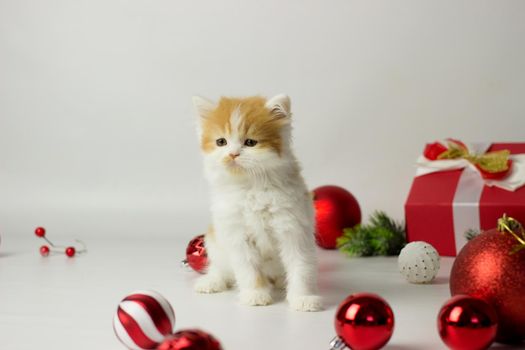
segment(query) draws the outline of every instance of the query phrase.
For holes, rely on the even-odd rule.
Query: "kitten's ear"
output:
[[[216,107],[216,103],[210,100],[200,96],[193,96],[192,98],[193,104],[195,108],[198,113],[202,118],[206,118],[212,110],[213,111]]]
[[[290,99],[287,95],[283,94],[279,94],[269,99],[268,100],[265,105],[271,112],[275,117],[282,118],[291,118],[291,103]]]

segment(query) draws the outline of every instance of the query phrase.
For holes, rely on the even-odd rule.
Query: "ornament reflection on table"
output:
[[[461,350],[465,349],[474,350],[480,350],[487,349],[493,343],[496,336],[497,328],[497,315],[493,308],[483,300],[463,295],[457,295],[445,303],[441,309],[438,316],[438,328],[440,336],[445,344],[451,349],[456,350]]]
[[[376,350],[381,348],[388,342],[392,335],[394,330],[394,315],[391,308],[386,301],[379,296],[371,293],[358,293],[349,296],[340,304],[336,312],[335,319],[335,328],[337,335],[330,343],[330,350],[339,350],[348,348],[354,350]]]
[[[498,329],[496,341],[507,343],[516,343],[525,339],[525,304],[523,300],[525,293],[525,233],[521,224],[515,220],[504,216],[498,222],[498,228],[481,233],[466,244],[457,257],[452,268],[450,280],[451,295],[464,294],[483,299],[494,308],[498,316]]]
[[[343,229],[353,227],[361,222],[361,211],[358,202],[352,194],[343,188],[336,186],[322,186],[313,190],[313,197],[315,210],[316,232],[315,234],[317,243],[320,247],[327,249],[336,249],[336,239],[343,234]]]
[[[189,242],[186,251],[186,259],[182,260],[182,265],[191,267],[194,271],[205,274],[208,262],[207,252],[205,246],[205,235],[198,235]]]
[[[168,337],[158,346],[157,350],[223,350],[220,344],[212,335],[201,330],[193,329],[181,330]]]

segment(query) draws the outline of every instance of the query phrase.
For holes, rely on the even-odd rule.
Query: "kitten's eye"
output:
[[[224,138],[220,138],[216,140],[216,142],[217,146],[221,147],[227,145],[227,140]]]
[[[257,143],[257,141],[252,139],[246,139],[244,145],[248,146],[249,147],[254,147]]]

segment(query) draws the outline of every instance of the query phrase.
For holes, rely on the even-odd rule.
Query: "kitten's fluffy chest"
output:
[[[291,205],[306,189],[301,177],[296,173],[280,174],[273,177],[268,177],[261,179],[252,179],[231,183],[227,186],[217,188],[216,198],[222,202],[227,206],[231,205],[232,209],[247,216],[272,214]]]
[[[270,185],[254,185],[247,187],[243,186],[234,190],[234,195],[231,202],[225,205],[230,208],[225,209],[232,214],[238,214],[247,228],[253,227],[262,230],[269,230],[270,223],[273,213],[282,209],[287,201],[286,196],[280,189]]]
[[[252,213],[261,215],[264,214],[269,214],[279,204],[276,202],[276,198],[279,194],[277,190],[269,186],[254,186],[244,190],[244,213]]]
[[[245,195],[244,206],[242,210],[242,214],[245,229],[244,233],[250,245],[254,248],[258,250],[261,255],[266,258],[271,258],[276,247],[275,230],[273,223],[273,214],[282,207],[282,201],[279,201],[279,192],[277,189],[265,186],[255,187],[246,190]]]
[[[219,217],[236,217],[245,228],[244,233],[249,236],[273,235],[273,220],[276,213],[289,210],[295,206],[301,207],[300,203],[304,200],[304,194],[306,190],[302,178],[288,177],[279,177],[271,180],[246,182],[242,183],[232,184],[226,187],[217,188],[214,195],[212,211]]]

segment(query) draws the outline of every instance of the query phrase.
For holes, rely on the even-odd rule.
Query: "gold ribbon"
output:
[[[513,254],[525,248],[525,231],[521,223],[515,219],[504,214],[503,217],[498,219],[497,228],[499,232],[511,234],[518,242],[511,250],[510,254]]]
[[[438,157],[438,159],[455,159],[462,158],[479,167],[484,171],[491,173],[497,173],[509,170],[509,162],[510,150],[504,150],[488,152],[482,155],[470,154],[467,148],[463,145],[459,143],[451,141],[448,141],[448,150],[442,153]]]

